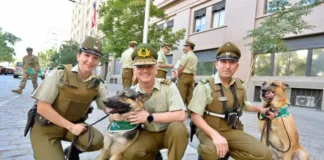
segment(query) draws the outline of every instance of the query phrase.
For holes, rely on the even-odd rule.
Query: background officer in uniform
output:
[[[185,104],[187,107],[192,97],[193,92],[194,76],[196,74],[198,59],[196,55],[195,55],[193,51],[195,46],[196,45],[188,40],[187,40],[185,45],[183,46],[185,47],[184,50],[185,53],[180,62],[180,66],[177,73],[179,78],[178,83],[177,85],[180,92],[182,98]]]
[[[134,75],[133,77],[133,62],[131,58],[131,55],[135,48],[136,48],[137,44],[137,42],[135,41],[130,41],[129,44],[129,48],[122,53],[120,61],[120,64],[122,68],[122,83],[124,88],[129,87],[132,85],[132,81],[135,81],[136,79]]]
[[[169,68],[173,68],[174,65],[172,64],[168,64],[168,62],[166,56],[168,53],[169,55],[172,45],[168,43],[164,43],[162,46],[162,47],[158,53],[157,65],[158,69],[157,78],[162,78],[166,79],[166,76]]]
[[[78,136],[76,145],[72,145],[71,155],[70,159],[76,160],[79,159],[79,154],[86,151],[95,151],[101,149],[103,146],[103,135],[96,129],[92,127],[87,128],[83,119],[87,114],[89,112],[90,104],[95,100],[99,109],[104,109],[103,99],[107,98],[107,91],[104,84],[99,78],[91,72],[99,65],[101,54],[101,42],[97,39],[93,37],[86,37],[81,46],[80,51],[77,55],[78,64],[76,66],[68,65],[60,66],[52,71],[50,74],[37,89],[32,96],[34,98],[38,100],[37,113],[35,119],[35,123],[31,130],[30,136],[35,159],[42,160],[64,160],[64,155],[60,140],[71,141],[73,136],[73,135]],[[88,144],[89,133],[92,140],[91,144]],[[49,124],[46,119],[50,122]]]
[[[31,78],[34,90],[35,91],[38,86],[37,79],[38,71],[40,68],[38,57],[32,54],[33,50],[33,49],[29,47],[25,50],[27,50],[28,55],[24,56],[23,59],[23,72],[20,85],[19,84],[19,89],[12,90],[12,92],[20,94],[22,94],[22,90],[24,89],[26,85],[26,81],[27,81],[29,77]],[[30,73],[32,70],[33,74]]]
[[[267,109],[253,105],[246,100],[246,94],[242,82],[238,79],[232,77],[239,65],[238,61],[241,55],[240,50],[233,44],[228,42],[221,46],[216,53],[216,63],[217,73],[207,79],[202,79],[198,84],[194,91],[193,99],[191,101],[188,108],[192,111],[191,118],[195,125],[200,129],[196,132],[200,143],[198,147],[198,152],[201,156],[203,160],[215,160],[226,155],[228,151],[231,157],[235,159],[258,160],[272,160],[272,155],[270,149],[255,138],[242,131],[242,126],[238,118],[241,113],[240,109],[244,109],[245,111],[266,113]],[[274,114],[270,113],[269,118],[273,118]]]
[[[137,92],[148,93],[152,93],[152,95],[145,103],[145,110],[130,113],[125,119],[133,124],[144,124],[144,128],[140,132],[137,140],[123,153],[124,159],[131,160],[153,160],[161,148],[168,148],[168,159],[173,160],[181,160],[188,144],[188,131],[183,122],[185,119],[185,111],[186,109],[182,101],[178,98],[180,94],[175,84],[168,80],[156,79],[157,70],[156,61],[158,57],[157,53],[153,50],[151,46],[147,44],[141,44],[133,51],[132,58],[134,61],[134,66],[135,74],[138,79],[138,84],[132,87]],[[119,114],[110,115],[110,121],[123,119],[119,115]]]

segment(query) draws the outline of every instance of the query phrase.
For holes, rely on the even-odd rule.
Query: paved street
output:
[[[18,87],[20,79],[14,79],[11,74],[6,76],[2,75],[0,77],[0,155],[1,160],[33,160],[33,154],[30,143],[29,136],[23,138],[23,132],[26,121],[26,113],[32,105],[34,101],[30,96],[32,89],[32,85],[30,80],[28,80],[26,89],[24,90],[22,95],[18,95],[11,92],[10,90]],[[324,112],[317,111],[312,109],[292,107],[291,110],[294,115],[296,124],[300,137],[300,141],[303,146],[310,154],[312,160],[324,160],[324,155],[322,154],[324,146]],[[245,125],[245,131],[260,139],[260,134],[257,128],[256,114],[245,113],[242,119]],[[197,160],[197,153],[196,149],[199,142],[195,138],[194,141],[188,145],[184,159],[185,160]],[[90,123],[100,118],[104,115],[100,110],[95,110],[90,116],[91,118],[86,122]],[[89,160],[94,159],[98,156],[99,152],[88,153],[82,154],[82,160]],[[108,120],[105,120],[95,125],[101,132],[104,132],[108,124]],[[112,95],[122,86],[116,85],[109,85],[109,94]],[[167,159],[167,151],[163,150],[164,159]],[[70,143],[62,142],[63,146],[66,147]],[[189,120],[187,118],[186,122],[187,128]],[[39,84],[41,81],[39,78]]]

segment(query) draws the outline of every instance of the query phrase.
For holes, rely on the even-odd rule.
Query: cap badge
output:
[[[228,52],[224,53],[228,56],[230,55],[230,52]]]
[[[150,51],[146,48],[140,48],[138,51],[138,56],[145,58],[145,57],[150,56]]]

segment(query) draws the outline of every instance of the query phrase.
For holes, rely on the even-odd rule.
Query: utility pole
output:
[[[143,43],[147,43],[148,37],[148,30],[150,11],[150,0],[146,0],[145,13],[144,25],[143,38]]]

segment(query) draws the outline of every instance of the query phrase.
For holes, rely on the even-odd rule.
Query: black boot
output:
[[[69,158],[69,159],[66,160],[80,160],[79,154],[80,154],[83,152],[81,151],[76,147],[74,146],[76,145],[72,145],[64,149],[64,153],[66,158],[70,157]],[[71,152],[70,150],[71,147]],[[70,156],[69,154],[70,151]]]
[[[161,152],[159,151],[156,156],[155,160],[163,160],[163,158]]]

